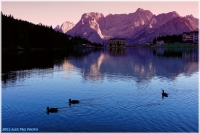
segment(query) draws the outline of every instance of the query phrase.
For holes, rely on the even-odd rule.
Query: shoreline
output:
[[[132,48],[192,48],[199,47],[199,44],[186,45],[180,44],[167,44],[163,45],[156,46],[156,45],[140,46],[134,46],[118,47],[98,47],[100,46],[96,47],[81,47],[84,48],[104,48],[117,49]],[[11,48],[5,48],[1,50],[3,51],[39,51],[54,50],[70,50],[75,48],[79,48],[77,47],[71,47],[69,48],[31,48],[27,49]]]

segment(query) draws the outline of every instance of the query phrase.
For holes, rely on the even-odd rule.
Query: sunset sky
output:
[[[36,1],[31,2],[25,1],[3,1],[1,4],[2,13],[7,15],[12,14],[15,18],[25,20],[31,22],[35,24],[39,24],[40,22],[46,25],[54,27],[61,24],[66,21],[70,21],[76,23],[79,21],[83,13],[96,12],[103,13],[105,16],[109,14],[126,14],[135,12],[139,8],[146,10],[150,10],[152,13],[157,15],[161,13],[167,13],[172,11],[176,11],[179,15],[184,16],[192,14],[194,17],[199,18],[199,1],[175,1],[177,2],[169,1],[140,1],[142,2],[136,1],[112,1],[108,2],[104,1],[74,1],[76,2],[70,1],[62,1],[58,2],[52,1],[42,1],[44,2]]]

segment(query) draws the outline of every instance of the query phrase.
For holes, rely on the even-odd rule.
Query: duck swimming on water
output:
[[[168,97],[168,94],[163,91],[165,90],[162,90],[162,96],[164,97]]]
[[[79,100],[73,100],[69,99],[69,104],[78,104],[79,102]]]
[[[47,112],[58,112],[58,108],[51,108],[47,107],[46,111],[47,109]]]

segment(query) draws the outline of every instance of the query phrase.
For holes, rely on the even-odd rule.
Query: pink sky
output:
[[[1,2],[1,6],[3,14],[8,14],[6,15],[12,14],[16,18],[28,21],[37,24],[42,23],[49,26],[52,25],[53,28],[61,24],[66,21],[70,21],[76,23],[79,21],[83,13],[96,12],[103,13],[105,16],[109,14],[126,14],[135,12],[139,8],[146,10],[150,10],[152,13],[157,15],[161,13],[167,13],[172,11],[176,11],[179,15],[184,16],[192,14],[194,17],[199,18],[199,1],[175,1],[177,2],[169,1],[145,1],[141,2],[137,1],[125,1],[127,2],[119,1],[112,1],[108,2],[104,1],[81,1],[77,2],[63,1],[58,2],[48,1],[44,2],[36,1],[31,2],[25,1],[5,1]]]

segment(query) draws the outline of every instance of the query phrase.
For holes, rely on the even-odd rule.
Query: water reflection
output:
[[[153,78],[151,77],[158,76],[165,77],[171,79],[175,79],[178,75],[182,73],[186,74],[190,74],[194,72],[198,71],[198,50],[192,49],[194,50],[187,51],[187,49],[186,49],[181,52],[179,50],[176,54],[176,50],[172,52],[167,50],[162,50],[164,51],[164,55],[160,56],[161,55],[155,55],[156,50],[148,49],[127,49],[126,52],[126,56],[124,57],[119,57],[113,56],[104,51],[98,54],[98,53],[91,58],[93,58],[97,59],[96,63],[97,62],[101,63],[101,68],[98,64],[98,66],[93,66],[95,64],[88,63],[84,63],[80,61],[79,65],[75,65],[79,68],[83,68],[84,65],[85,66],[91,66],[90,68],[85,68],[83,69],[88,70],[90,71],[83,76],[86,78],[92,74],[93,74],[93,77],[99,78],[99,76],[103,77],[106,74],[111,74],[106,76],[111,78],[113,74],[116,75],[128,76],[135,77],[137,80],[139,82],[143,80],[147,80]],[[165,54],[166,53],[171,53],[171,57]],[[91,73],[95,71],[93,70],[98,70],[98,73]],[[181,53],[182,57],[177,57]],[[185,55],[189,55],[190,56],[186,58]],[[99,58],[101,59],[100,62],[99,62]],[[102,61],[102,57],[104,57],[103,59]],[[90,59],[87,60],[90,61]],[[189,52],[190,54],[187,53]]]
[[[68,64],[68,58],[71,57],[78,59],[88,55],[89,53],[97,51],[92,49],[81,50],[77,49],[79,50],[75,50],[55,51],[14,51],[2,52],[2,82],[5,84],[9,82],[14,84],[17,79],[22,79],[28,77],[30,77],[31,74],[36,73],[43,74],[51,72],[52,73],[55,66],[67,69],[72,68],[73,68],[73,65]],[[46,71],[50,69],[51,71]]]
[[[74,65],[70,64],[66,58],[66,56],[63,61],[63,68],[67,70],[70,69],[74,69],[76,67]]]
[[[102,75],[100,71],[100,68],[103,61],[105,60],[106,56],[103,54],[101,54],[98,58],[96,62],[92,63],[92,65],[91,65],[89,70],[90,70],[88,74],[86,74],[87,76],[87,80],[90,80],[93,79],[91,80],[96,79],[102,79]]]
[[[109,52],[110,55],[123,56],[124,55],[125,57],[126,53],[126,48],[111,48],[110,47]]]
[[[163,77],[174,80],[180,74],[190,75],[191,74],[198,71],[198,48],[167,49],[159,48],[154,49],[142,48],[135,48],[137,49],[129,48],[131,49],[113,50],[95,50],[90,49],[86,50],[60,51],[47,51],[25,52],[2,52],[2,80],[5,85],[8,81],[14,84],[17,79],[23,79],[30,76],[33,72],[25,70],[42,70],[38,73],[52,73],[54,68],[58,67],[62,68],[66,71],[73,70],[79,70],[85,80],[102,80],[105,76],[111,80],[115,77],[116,78],[117,76],[134,78],[137,82],[141,82],[144,80],[150,80],[153,76]],[[52,71],[45,71],[49,69]]]

